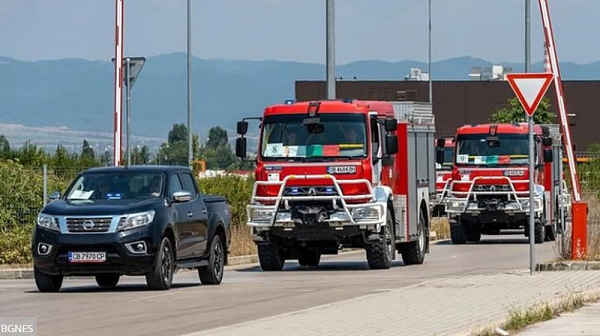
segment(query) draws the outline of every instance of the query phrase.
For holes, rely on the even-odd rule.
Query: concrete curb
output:
[[[558,261],[554,262],[538,263],[536,266],[536,271],[557,271],[576,270],[580,271],[585,270],[600,270],[600,261]]]
[[[17,279],[33,279],[33,270],[31,269],[3,269],[1,270],[0,271],[0,280]]]

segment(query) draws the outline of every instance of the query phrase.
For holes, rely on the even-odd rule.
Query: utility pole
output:
[[[335,58],[335,22],[334,20],[335,16],[334,7],[335,5],[334,0],[326,0],[326,70],[327,92],[327,99],[335,99],[336,97]]]
[[[526,73],[531,72],[530,65],[531,53],[530,42],[531,37],[530,20],[530,0],[525,0],[525,71]]]
[[[431,30],[432,26],[431,13],[431,1],[433,0],[429,0],[428,9],[428,51],[429,55],[428,56],[428,65],[429,87],[429,101],[432,105],[433,102],[432,81],[432,45]]]
[[[127,166],[131,165],[132,161],[131,160],[131,152],[130,148],[131,144],[131,97],[130,99],[131,93],[131,85],[130,78],[131,62],[130,64],[131,59],[127,56],[126,61],[125,73],[126,79],[126,109],[127,107],[126,113],[127,129],[126,140],[126,144]]]
[[[187,94],[188,98],[187,102],[188,130],[188,165],[191,169],[192,165],[193,156],[192,145],[192,90],[191,67],[192,56],[191,53],[191,0],[187,0]]]

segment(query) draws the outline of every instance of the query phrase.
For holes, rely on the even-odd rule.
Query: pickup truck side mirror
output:
[[[179,191],[173,193],[173,200],[178,203],[187,202],[191,200],[192,196],[190,192],[186,191]]]
[[[552,149],[544,149],[543,153],[544,157],[544,162],[549,163],[553,161],[553,153]]]
[[[242,137],[240,137],[236,139],[236,156],[243,159],[244,158],[246,157],[246,149],[247,145],[246,142],[246,138]]]
[[[60,199],[61,195],[59,191],[56,191],[52,193],[49,196],[49,198],[50,202]]]

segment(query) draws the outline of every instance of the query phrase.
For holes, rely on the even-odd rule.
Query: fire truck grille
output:
[[[501,184],[499,185],[474,185],[472,190],[475,192],[495,192],[493,191],[506,192],[511,191],[511,187],[509,185],[505,184]]]
[[[338,195],[337,190],[332,186],[301,186],[297,187],[285,187],[283,195],[286,196],[334,196]]]

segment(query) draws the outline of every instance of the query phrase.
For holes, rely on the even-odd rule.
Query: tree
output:
[[[170,132],[169,131],[168,138],[168,143],[170,144],[174,144],[180,142],[187,142],[188,135],[187,128],[184,124],[175,124]]]
[[[12,157],[12,154],[9,142],[4,135],[0,135],[0,158],[2,158],[7,159]]]
[[[228,144],[228,136],[227,131],[222,128],[218,126],[217,126],[210,128],[209,133],[208,140],[206,144],[207,147],[211,149],[216,150],[220,147]]]
[[[500,109],[493,113],[491,120],[492,122],[501,123],[526,122],[528,121],[527,115],[518,98],[515,97],[508,100],[508,106]],[[543,98],[535,112],[533,120],[537,124],[550,124],[554,123],[554,119],[557,115],[550,111],[551,107],[550,101],[546,98]]]
[[[188,140],[187,127],[183,124],[175,124],[168,135],[168,142],[161,145],[156,159],[157,163],[169,165],[177,165],[188,166],[188,145],[187,138]],[[199,154],[199,139],[197,134],[192,134],[192,159],[197,158]]]

